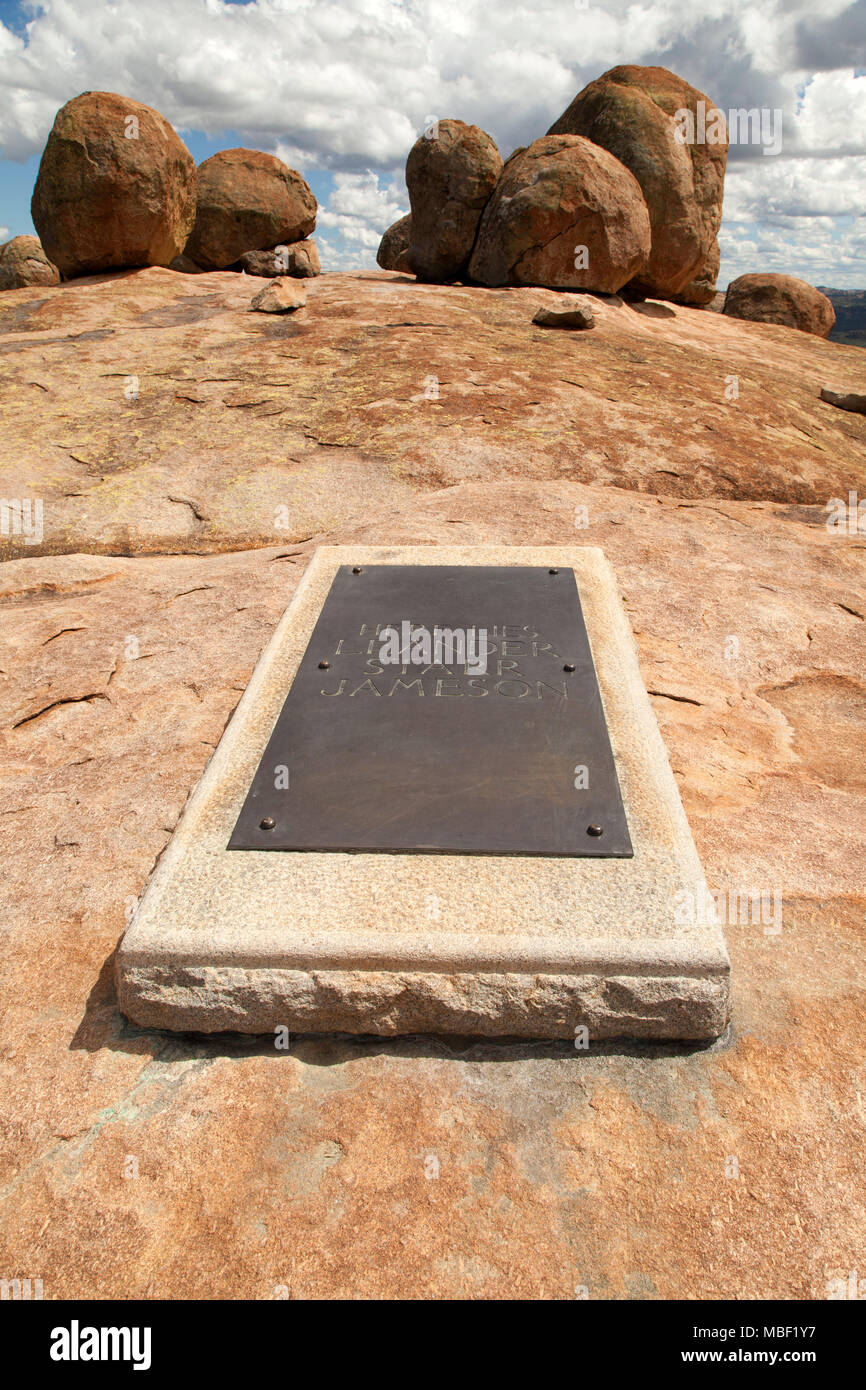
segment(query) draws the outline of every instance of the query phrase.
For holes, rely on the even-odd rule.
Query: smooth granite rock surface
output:
[[[47,523],[42,548],[4,537],[13,561],[0,567],[2,1026],[0,1030],[0,1232],[4,1276],[43,1278],[47,1298],[523,1298],[826,1299],[829,1282],[865,1265],[864,1120],[866,1113],[866,772],[866,529],[827,530],[827,499],[866,495],[864,418],[819,402],[820,386],[864,392],[863,352],[791,330],[648,303],[641,312],[599,300],[596,330],[577,336],[528,327],[545,292],[419,288],[400,276],[325,275],[312,283],[305,333],[284,341],[249,334],[277,321],[249,313],[250,280],[155,271],[3,294],[2,461],[6,496],[42,495]],[[651,699],[710,887],[780,890],[785,908],[777,935],[748,920],[725,927],[733,964],[733,1038],[721,1045],[517,1043],[491,1039],[312,1037],[173,1036],[127,1024],[117,1008],[113,961],[126,916],[154,867],[317,543],[365,545],[600,545],[617,574]],[[142,411],[122,395],[127,374],[140,375]],[[290,531],[273,528],[276,503],[292,502]],[[440,376],[439,403],[422,395],[431,370]],[[740,398],[724,400],[724,378],[734,373]]]
[[[5,292],[0,301],[0,461],[6,497],[29,497],[37,486],[45,511],[44,535],[27,548],[0,533],[0,557],[15,558],[42,553],[197,554],[330,538],[347,524],[361,525],[446,487],[475,482],[494,494],[507,483],[570,481],[684,499],[707,497],[817,505],[861,486],[866,470],[866,421],[853,413],[829,409],[819,398],[821,386],[839,381],[851,392],[866,392],[866,353],[789,329],[657,302],[628,305],[618,298],[594,298],[592,333],[557,333],[531,324],[537,309],[563,301],[555,290],[430,286],[387,271],[327,274],[306,281],[307,309],[288,317],[247,312],[258,281],[232,272],[190,275],[155,269]]]

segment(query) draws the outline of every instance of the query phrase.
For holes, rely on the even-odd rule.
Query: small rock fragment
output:
[[[281,313],[292,312],[306,305],[306,292],[304,288],[288,278],[279,278],[272,281],[257,293],[251,300],[250,309],[270,313]]]
[[[866,414],[866,394],[860,394],[852,392],[841,392],[825,387],[820,391],[820,398],[824,401],[841,409],[857,413]]]
[[[172,259],[168,268],[178,273],[191,274],[197,274],[204,273],[203,268],[199,266],[189,257],[185,253],[181,253]]]
[[[681,291],[670,296],[673,302],[692,307],[706,307],[711,305],[716,295],[716,284],[720,267],[720,248],[717,236],[702,263],[697,268],[690,283]]]
[[[596,323],[590,302],[584,299],[564,301],[556,306],[540,307],[531,321],[536,325],[552,328],[575,329],[592,329]]]
[[[308,238],[292,244],[286,244],[265,250],[245,252],[240,258],[239,264],[247,274],[268,278],[287,276],[298,278],[310,278],[321,274],[321,263],[315,242]]]

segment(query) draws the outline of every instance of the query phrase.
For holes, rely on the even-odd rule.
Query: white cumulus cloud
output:
[[[355,251],[356,263],[367,264],[374,261],[383,230],[409,211],[405,185],[401,189],[395,180],[383,185],[374,171],[362,174],[344,173],[335,175],[335,185],[326,207],[318,212],[317,230],[324,228],[336,233],[349,251]]]
[[[851,283],[866,283],[857,195],[866,156],[866,78],[854,75],[866,66],[866,0],[726,0],[726,4],[686,6],[677,0],[516,0],[498,6],[487,0],[254,0],[243,5],[202,0],[25,0],[26,28],[0,26],[0,146],[6,159],[24,159],[40,151],[59,105],[86,89],[114,90],[157,107],[180,131],[231,132],[244,144],[279,152],[301,172],[328,171],[336,177],[333,193],[320,215],[320,227],[334,255],[372,265],[380,232],[407,207],[400,178],[408,151],[429,116],[460,118],[488,130],[505,156],[543,133],[585,83],[619,62],[661,64],[683,75],[724,109],[760,107],[783,112],[783,151],[772,159],[752,145],[731,151],[725,217],[725,268],[749,255],[780,261],[829,255]]]

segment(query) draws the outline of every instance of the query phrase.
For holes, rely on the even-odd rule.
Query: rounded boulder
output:
[[[195,222],[184,251],[195,263],[207,270],[222,270],[234,264],[247,252],[264,250],[305,240],[316,227],[317,201],[305,180],[276,157],[259,151],[238,148],[219,152],[203,162],[197,170],[197,204]]]
[[[580,136],[557,135],[543,137],[513,155],[507,162],[483,216],[469,270],[471,279],[488,286],[523,285],[615,293],[642,269],[650,251],[650,221],[638,182],[612,154]]]
[[[411,229],[412,221],[411,214],[407,214],[391,225],[382,236],[376,259],[379,266],[384,269],[412,274],[407,255],[408,248],[411,238]]]
[[[635,288],[648,295],[667,298],[681,293],[700,275],[720,226],[728,142],[725,118],[708,97],[666,68],[625,65],[613,68],[582,90],[548,133],[581,135],[606,149],[628,168],[640,185],[648,209],[652,232],[651,254]]]
[[[835,311],[829,298],[817,289],[799,278],[782,274],[745,274],[732,281],[728,287],[722,313],[742,319],[791,327],[826,338],[835,324]]]
[[[483,211],[497,183],[502,167],[502,160],[494,141],[481,128],[456,120],[441,120],[416,142],[407,158],[406,179],[411,209],[410,240],[406,254],[409,268],[420,279],[433,282],[448,282],[462,277],[467,268]]]
[[[183,249],[195,218],[195,162],[171,125],[154,109],[114,93],[86,92],[67,103],[58,113],[41,159],[31,204],[33,222],[48,260],[67,278],[123,267],[167,266]]]
[[[321,274],[321,263],[315,241],[308,239],[291,245],[281,245],[267,250],[246,252],[240,259],[239,265],[247,274],[267,278],[275,278],[286,276],[297,278],[311,278]]]
[[[38,239],[27,235],[21,235],[0,246],[0,291],[35,286],[52,286],[60,283],[60,276],[56,267],[48,260]]]

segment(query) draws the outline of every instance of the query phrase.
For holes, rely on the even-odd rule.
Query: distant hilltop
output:
[[[818,287],[830,300],[836,312],[836,323],[829,335],[830,340],[857,346],[866,347],[866,290],[853,290]]]

